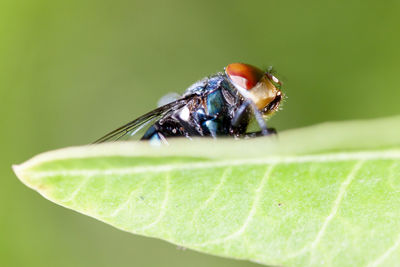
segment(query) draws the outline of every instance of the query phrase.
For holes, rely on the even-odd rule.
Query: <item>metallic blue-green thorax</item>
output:
[[[157,122],[152,126],[148,130],[143,137],[143,139],[158,140],[164,137],[181,136],[191,137],[198,136],[209,136],[216,137],[221,135],[225,136],[231,132],[234,133],[237,127],[233,127],[231,122],[234,112],[241,103],[242,99],[236,91],[231,85],[224,74],[219,74],[214,76],[204,79],[194,84],[188,88],[184,96],[190,96],[189,100],[186,105],[172,112],[169,116]]]

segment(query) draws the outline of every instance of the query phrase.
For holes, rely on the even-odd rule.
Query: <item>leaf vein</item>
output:
[[[314,251],[318,245],[326,230],[332,220],[336,215],[343,198],[346,192],[348,187],[354,178],[357,173],[363,165],[364,161],[358,161],[350,171],[346,178],[340,186],[338,194],[334,202],[330,212],[324,221],[314,240],[309,244],[305,245],[302,249],[288,256],[290,258],[297,257],[305,253],[310,250]]]
[[[114,211],[110,216],[112,218],[118,215],[122,210],[126,208],[127,205],[131,202],[132,198],[137,191],[149,180],[149,177],[148,177],[144,179],[137,185],[137,187],[132,190],[129,194],[127,199],[117,207]]]
[[[138,230],[140,232],[150,228],[154,226],[159,223],[165,214],[167,209],[167,204],[169,200],[170,186],[170,181],[169,183],[170,177],[170,175],[166,175],[165,182],[165,192],[163,201],[160,207],[160,211],[158,216],[157,217],[154,221]]]
[[[123,175],[141,173],[153,173],[168,172],[178,170],[185,170],[202,169],[231,166],[254,165],[263,165],[293,163],[318,162],[330,162],[351,161],[355,160],[360,161],[371,160],[400,159],[400,150],[391,150],[387,151],[376,151],[324,154],[296,156],[282,156],[263,158],[258,158],[234,160],[225,160],[193,163],[162,165],[147,167],[110,168],[101,170],[91,169],[59,170],[28,171],[31,178],[35,179],[46,177],[59,175],[66,176],[80,175],[84,176],[97,175]]]
[[[92,177],[93,176],[88,176],[84,179],[83,179],[76,189],[73,191],[69,197],[61,201],[62,202],[68,202],[74,200],[77,195],[88,182]]]
[[[348,187],[363,164],[365,162],[361,161],[360,161],[355,164],[355,165],[343,183],[341,184],[338,195],[334,202],[334,204],[329,215],[328,215],[323,224],[315,239],[312,243],[311,248],[314,249],[316,248],[330,223],[334,217],[335,217],[340,206],[343,198],[346,193]]]
[[[238,230],[229,235],[225,237],[210,241],[207,241],[203,243],[197,244],[192,245],[195,246],[201,247],[210,244],[215,244],[224,242],[237,237],[243,234],[253,218],[259,203],[260,199],[261,198],[264,186],[269,178],[272,171],[275,166],[275,164],[270,164],[272,165],[268,166],[263,177],[260,182],[259,186],[257,187],[255,191],[255,195],[250,211],[243,224]]]
[[[396,242],[390,247],[380,256],[375,260],[367,265],[369,267],[373,267],[381,265],[400,245],[400,234],[397,238]]]
[[[229,174],[231,171],[231,169],[227,169],[222,173],[221,178],[218,184],[208,198],[204,201],[202,205],[194,211],[194,214],[191,221],[192,223],[193,226],[195,221],[197,217],[199,212],[207,207],[211,201],[213,201],[217,195],[224,184],[228,176],[228,172]]]

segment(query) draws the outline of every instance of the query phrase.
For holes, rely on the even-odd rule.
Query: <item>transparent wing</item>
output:
[[[94,144],[99,143],[124,139],[124,140],[129,139],[136,135],[147,126],[151,126],[154,123],[159,119],[165,116],[171,112],[179,109],[185,105],[187,100],[191,96],[187,96],[187,97],[179,99],[173,102],[167,104],[151,111],[126,124],[95,141]]]

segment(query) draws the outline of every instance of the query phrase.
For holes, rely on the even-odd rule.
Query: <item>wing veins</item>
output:
[[[137,127],[144,126],[154,119],[164,114],[171,109],[177,110],[185,104],[187,99],[193,95],[190,95],[185,97],[157,108],[145,114],[110,132],[104,136],[93,142],[93,144],[102,143],[107,141],[117,136],[116,140],[121,138],[129,132]]]

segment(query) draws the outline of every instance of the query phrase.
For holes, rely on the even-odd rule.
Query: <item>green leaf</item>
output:
[[[68,148],[45,153],[13,168],[21,181],[55,203],[93,217],[123,230],[137,234],[164,239],[177,245],[216,255],[244,259],[270,265],[311,266],[396,266],[400,260],[400,116],[386,119],[323,124],[280,133],[278,137],[259,138],[248,140],[172,140],[169,146],[154,147],[146,143],[123,142]]]

